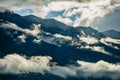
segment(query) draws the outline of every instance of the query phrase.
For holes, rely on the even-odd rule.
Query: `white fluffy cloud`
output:
[[[25,38],[26,40],[26,36],[23,34],[19,36],[18,37],[19,40],[20,38],[21,42],[25,43],[26,42]]]
[[[110,53],[106,51],[103,47],[97,46],[92,46],[86,45],[84,46],[80,46],[80,49],[89,49],[93,51],[100,52],[104,54],[111,55]]]
[[[63,14],[61,15],[63,19],[60,19],[60,21],[64,22],[64,18],[74,17],[73,16],[76,18],[73,22],[73,25],[76,26],[82,25],[86,26],[90,26],[94,21],[97,17],[98,19],[103,17],[107,14],[115,10],[116,9],[120,9],[120,1],[118,0],[91,0],[91,2],[87,3],[86,2],[84,3],[85,2],[80,3],[73,1],[67,1],[53,2],[49,3],[47,7],[46,6],[46,10],[51,11],[60,11],[65,10]],[[55,18],[58,19],[59,21],[59,18]],[[81,16],[78,16],[79,15]]]
[[[31,72],[44,74],[44,73],[48,72],[54,75],[56,75],[64,78],[71,77],[85,77],[83,78],[92,77],[96,78],[107,77],[113,79],[119,79],[120,77],[120,64],[114,64],[103,61],[102,60],[95,63],[80,61],[78,59],[77,64],[79,64],[75,66],[75,65],[62,66],[54,65],[51,66],[49,65],[54,63],[50,61],[52,60],[52,58],[48,56],[33,56],[29,58],[27,58],[23,56],[21,56],[17,54],[8,54],[10,55],[6,55],[4,58],[0,58],[0,73],[9,73],[16,74],[27,73]]]
[[[113,44],[117,44],[120,45],[120,40],[118,39],[113,39],[109,37],[105,38],[100,39],[100,42],[106,45],[115,49],[119,49],[120,51],[120,48],[119,48]]]
[[[61,38],[67,40],[72,40],[72,37],[68,36],[64,36],[60,34],[54,34],[53,36],[57,38]]]
[[[81,36],[79,39],[83,42],[85,42],[87,44],[94,44],[99,43],[99,40],[97,38],[88,36],[87,37]]]
[[[11,54],[6,56],[2,59],[0,59],[0,73],[10,73],[17,74],[29,72],[34,72],[43,73],[45,69],[46,70],[49,69],[49,66],[47,66],[49,62],[50,59],[51,61],[51,57],[45,56],[44,57],[40,56],[34,57],[34,56],[28,59],[25,58],[25,57],[15,54]]]
[[[98,78],[103,77],[109,77],[113,79],[119,79],[120,77],[119,72],[120,74],[120,70],[118,69],[120,69],[120,65],[118,64],[113,64],[100,60],[102,61],[98,61],[97,63],[91,63],[82,61],[78,61],[78,65],[79,64],[82,66],[77,68],[78,72],[78,75],[81,76],[88,77],[92,76],[97,78],[100,77]],[[83,73],[85,74],[82,74]]]
[[[114,29],[119,31],[119,21],[118,23],[120,16],[119,18],[120,10],[119,12],[120,8],[120,0],[88,0],[90,1],[89,3],[85,2],[77,3],[79,2],[71,1],[63,1],[57,2],[59,1],[49,3],[48,6],[44,6],[45,14],[47,11],[48,15],[47,14],[46,18],[53,18],[57,19],[57,20],[67,24],[70,25],[75,26],[73,27],[80,26],[92,26],[92,27],[100,30],[101,31],[107,30],[110,29]],[[114,17],[114,21],[113,19]]]
[[[69,18],[63,18],[60,16],[56,17],[55,18],[55,19],[61,22],[63,22],[68,25],[72,25],[72,20]]]
[[[36,25],[36,24],[31,25],[32,30],[28,29],[24,29],[12,23],[2,23],[0,26],[0,28],[8,29],[12,29],[15,30],[20,31],[28,35],[30,35],[34,36],[38,38],[39,36],[37,35],[41,33],[40,29],[40,25]],[[22,37],[17,37],[20,38]]]
[[[16,25],[12,23],[2,23],[0,26],[0,28],[9,29],[11,29],[19,31],[24,32],[24,30]]]

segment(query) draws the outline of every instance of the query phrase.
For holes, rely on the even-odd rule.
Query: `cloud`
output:
[[[0,59],[0,73],[8,73],[17,74],[30,72],[34,72],[43,73],[45,69],[46,70],[49,69],[49,66],[47,66],[49,62],[51,59],[52,58],[47,56],[41,57],[43,56],[38,56],[34,57],[34,56],[28,59],[25,58],[25,57],[15,54],[11,54],[6,56],[2,59]]]
[[[18,36],[18,39],[20,39],[22,43],[26,43],[26,39],[25,41],[26,37],[23,33],[22,35]]]
[[[55,19],[61,22],[63,22],[68,25],[72,25],[72,20],[69,18],[63,18],[60,16],[56,17],[55,18]]]
[[[12,23],[9,23],[5,24],[7,23],[2,23],[0,26],[0,28],[9,29],[11,29],[19,31],[24,32],[24,30],[16,25]]]
[[[80,3],[73,1],[54,1],[49,3],[48,6],[44,6],[44,8],[45,12],[43,13],[48,13],[45,18],[55,18],[57,20],[67,24],[67,25],[71,25],[75,27],[78,26],[91,26],[95,28],[96,28],[97,26],[100,31],[102,30],[106,30],[111,29],[119,30],[119,16],[120,12],[117,10],[120,10],[120,0],[90,0],[87,2],[80,2]],[[111,15],[108,14],[113,14]],[[60,13],[57,13],[58,12]],[[115,12],[117,13],[114,13]],[[109,17],[106,17],[107,16]],[[113,27],[114,26],[116,27]]]
[[[2,13],[6,11],[11,12],[13,12],[8,9],[4,7],[0,6],[0,12],[2,12]]]
[[[53,36],[57,38],[62,38],[66,40],[72,40],[72,37],[68,36],[64,36],[60,34],[54,34]]]
[[[118,39],[113,39],[109,37],[105,38],[100,39],[103,40],[108,43],[120,44],[120,40]]]
[[[86,36],[88,37],[86,37],[82,36],[78,39],[81,40],[83,42],[85,42],[87,44],[95,44],[99,43],[99,40],[97,38],[93,37]]]
[[[120,1],[118,0],[104,0],[106,1],[102,0],[91,0],[91,2],[87,3],[86,2],[84,3],[85,2],[80,3],[72,1],[66,1],[56,2],[52,2],[48,4],[48,9],[51,11],[58,11],[65,10],[64,14],[60,16],[63,16],[63,21],[64,19],[64,18],[73,17],[73,16],[78,18],[74,19],[76,20],[72,23],[74,23],[74,26],[84,25],[85,26],[89,26],[93,23],[96,18],[101,18],[105,16],[107,14],[115,10],[116,9],[120,9],[120,3],[119,5]],[[81,16],[79,17],[77,17],[79,15]],[[74,15],[78,14],[77,16]]]
[[[36,43],[40,43],[41,41],[41,39],[34,39],[33,42]]]
[[[40,29],[41,27],[40,26],[42,25],[38,24],[40,25],[32,24],[31,26],[32,30],[28,29],[24,29],[27,34],[32,35],[38,37],[40,37],[37,35],[41,33]]]
[[[51,74],[53,74],[64,78],[71,77],[75,77],[76,75],[76,70],[75,72],[73,68],[73,71],[71,68],[67,67],[57,66],[53,66],[50,70]]]
[[[104,49],[104,47],[97,46],[93,46],[85,45],[86,46],[81,46],[78,48],[83,49],[89,49],[93,51],[100,52],[104,54],[111,55],[111,54]]]
[[[2,23],[0,26],[0,28],[9,29],[11,29],[22,32],[28,35],[31,35],[38,38],[39,36],[37,35],[41,33],[40,30],[40,25],[32,24],[31,26],[32,30],[30,29],[24,29],[20,27],[15,24],[11,23],[7,22],[9,23]],[[19,38],[19,37],[18,36],[18,38]]]
[[[100,39],[100,42],[106,45],[115,49],[119,49],[120,51],[120,48],[119,48],[113,44],[117,44],[120,45],[120,40],[118,39],[113,39],[109,37],[105,38]]]
[[[4,6],[14,11],[16,11],[16,9],[19,13],[19,10],[22,14],[21,10],[22,12],[25,9],[31,9],[32,11],[32,13],[30,11],[30,14],[34,14],[35,15],[44,18],[52,11],[59,11],[64,10],[63,14],[56,16],[57,17],[51,16],[51,18],[54,18],[64,23],[67,23],[69,25],[73,25],[75,27],[80,25],[83,26],[88,26],[99,27],[99,25],[101,25],[99,29],[102,30],[103,30],[102,27],[103,29],[102,25],[106,27],[107,26],[111,24],[107,23],[104,23],[106,21],[102,20],[107,14],[114,12],[117,8],[117,10],[120,10],[120,0],[66,0],[68,1],[60,0],[44,0],[46,1],[40,0],[35,0],[37,1],[29,0],[25,0],[27,1],[21,0],[11,0],[13,1],[7,0],[1,0],[0,3],[1,6]],[[117,21],[113,22],[112,21],[111,25],[115,24],[116,22]],[[105,28],[105,29],[109,29],[110,27],[109,28]],[[120,28],[118,27],[120,26],[116,27],[116,28]],[[117,24],[119,25],[119,22]],[[117,19],[116,17],[115,19]],[[103,22],[104,24],[102,24]],[[119,12],[118,13],[119,15]]]
[[[39,15],[44,15],[44,13],[40,13],[41,11],[45,11],[41,9],[43,9],[42,5],[44,4],[48,4],[46,3],[50,0],[42,1],[44,0],[35,0],[37,1],[29,0],[25,0],[27,1],[21,0],[11,0],[13,1],[7,0],[0,0],[0,5],[4,7],[6,7],[11,10],[16,12],[16,9],[18,11],[22,11],[23,9],[28,8],[33,10],[33,12],[35,12],[36,16],[39,12]],[[33,14],[34,14],[34,13],[30,13]],[[25,13],[24,12],[24,14],[25,14]]]
[[[80,64],[82,66],[77,68],[78,72],[77,70],[79,76],[89,77],[92,76],[96,78],[104,77],[108,77],[114,79],[112,80],[117,79],[120,77],[119,72],[120,74],[120,70],[118,69],[120,69],[120,65],[118,64],[119,65],[115,64],[112,64],[101,60],[101,61],[96,62],[98,63],[93,63],[81,61],[77,61],[79,65]],[[85,74],[82,74],[83,73]]]
[[[53,63],[55,62],[51,62],[52,58],[53,57],[47,56],[33,56],[28,58],[28,57],[26,58],[25,56],[21,56],[17,54],[8,54],[10,55],[6,55],[4,58],[0,58],[0,73],[7,74],[5,73],[14,74],[19,74],[32,72],[35,73],[42,73],[40,74],[48,73],[58,76],[62,77],[63,78],[72,77],[76,77],[80,78],[81,77],[86,78],[90,77],[99,78],[106,77],[110,78],[114,80],[115,79],[119,79],[120,77],[120,64],[114,64],[106,62],[101,60],[95,63],[90,62],[80,61],[78,59],[77,63],[76,61],[77,65],[73,64],[65,66],[62,66],[56,65]],[[55,65],[51,65],[50,67],[50,64],[53,64]]]

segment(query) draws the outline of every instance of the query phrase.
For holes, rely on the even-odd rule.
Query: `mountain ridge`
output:
[[[104,34],[106,36],[117,39],[120,39],[120,32],[119,32],[115,30],[108,30],[101,33]]]
[[[16,72],[13,70],[15,69],[11,67],[10,68],[10,72],[6,74],[7,73],[4,74],[0,73],[0,78],[7,80],[6,76],[9,76],[16,79],[23,80],[23,79],[30,80],[39,79],[43,78],[43,80],[48,80],[49,76],[51,80],[56,80],[54,79],[61,80],[77,80],[81,79],[86,80],[106,79],[109,80],[109,78],[106,74],[106,73],[111,72],[110,74],[115,72],[108,71],[105,73],[104,69],[103,73],[106,75],[99,78],[89,75],[91,76],[87,78],[74,76],[71,75],[71,67],[73,71],[77,69],[78,69],[75,73],[78,74],[80,73],[80,75],[85,72],[81,69],[83,69],[84,67],[86,72],[86,67],[84,65],[88,64],[87,65],[88,70],[92,65],[96,72],[96,70],[95,66],[100,66],[100,71],[104,68],[104,64],[106,65],[107,63],[107,68],[105,65],[105,70],[106,70],[106,68],[114,69],[110,67],[113,65],[116,69],[116,63],[120,62],[120,53],[119,55],[120,49],[120,41],[119,39],[109,38],[110,37],[104,35],[100,32],[90,27],[79,26],[77,27],[69,26],[54,19],[44,19],[37,17],[33,15],[27,16],[21,16],[17,14],[13,13],[5,12],[0,14],[0,57],[2,61],[0,63],[3,61],[5,62],[5,61],[12,64],[10,66],[14,66],[18,72],[23,74],[11,74],[11,72]],[[46,70],[45,68],[44,74],[37,72],[42,69],[41,66],[44,68],[44,65],[50,67]],[[8,64],[6,63],[4,67],[4,64],[0,65],[0,70],[3,71],[6,69],[6,64],[8,67]],[[59,74],[61,75],[62,73],[66,75],[67,72],[68,77],[59,76]],[[49,58],[50,56],[50,61],[52,58],[52,62],[48,64],[47,62]],[[27,71],[30,66],[31,73],[28,70],[27,74],[21,72],[25,72]],[[18,64],[16,66],[15,63],[10,59],[13,59],[13,61],[17,61]],[[24,55],[28,57],[23,57],[20,55]],[[23,64],[23,67],[22,67],[18,66]],[[24,71],[24,67],[26,69],[27,66],[27,70]],[[7,58],[10,61],[6,61]],[[32,64],[35,67],[31,67]],[[52,71],[55,74],[51,74]],[[57,73],[53,71],[57,71],[58,69]],[[11,71],[11,68],[12,68],[13,71]],[[38,65],[37,69],[36,65]],[[75,65],[75,69],[73,69],[74,67]],[[80,70],[79,72],[79,68],[80,66]],[[110,78],[112,80],[111,77]]]

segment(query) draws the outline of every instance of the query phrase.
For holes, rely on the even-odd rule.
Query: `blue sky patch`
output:
[[[33,14],[34,11],[30,8],[24,8],[26,9],[16,10],[14,12],[22,16],[29,15]]]

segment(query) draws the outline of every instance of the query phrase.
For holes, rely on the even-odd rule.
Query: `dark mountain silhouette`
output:
[[[32,22],[37,23],[39,24],[41,21],[43,19],[33,15],[27,15],[29,16],[24,16],[25,20],[26,18],[27,20]]]
[[[120,32],[113,30],[107,30],[109,31],[105,31],[101,33],[104,34],[106,36],[117,39],[120,39]]]
[[[105,37],[105,35],[101,34],[101,33],[94,29],[89,26],[89,27],[80,26],[75,28],[78,29],[81,33],[79,34],[83,35],[87,35],[96,37],[100,38],[98,37]]]

